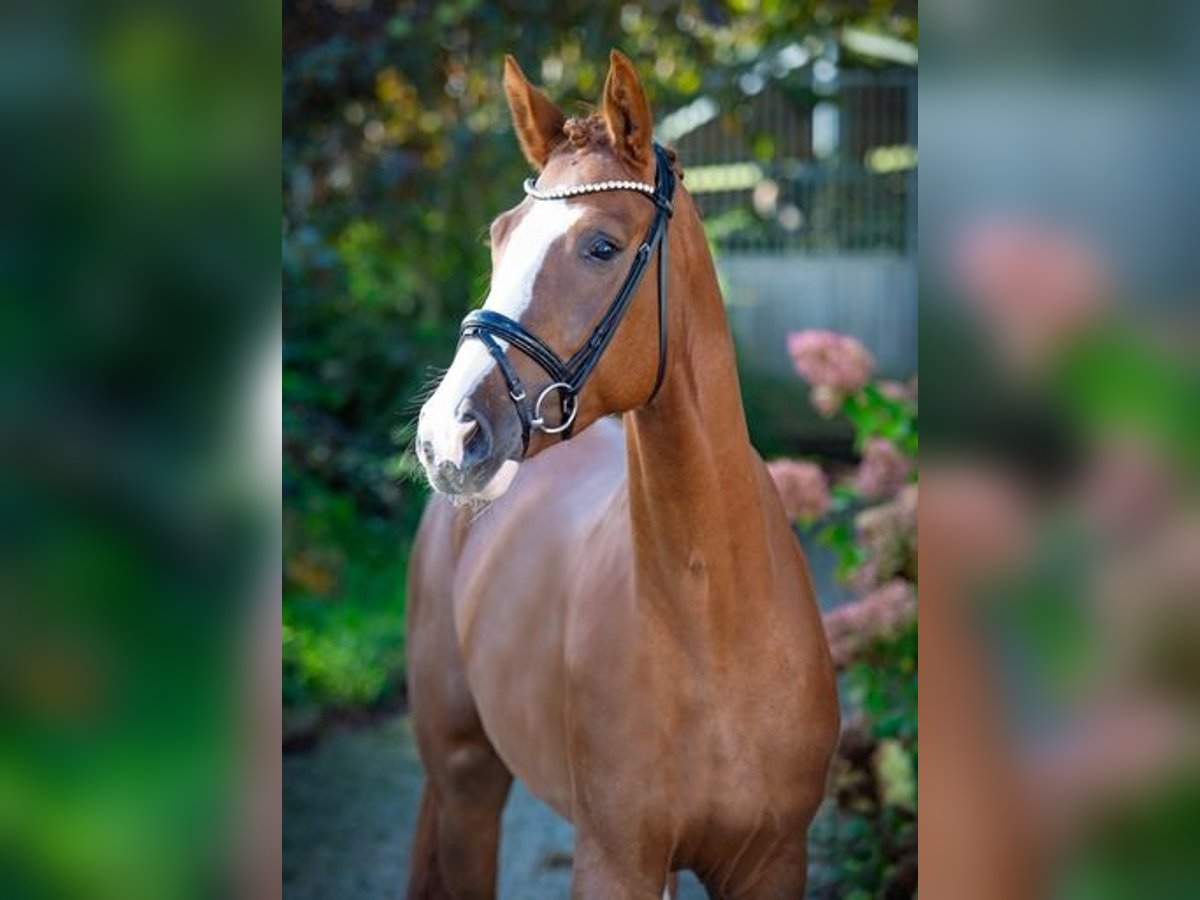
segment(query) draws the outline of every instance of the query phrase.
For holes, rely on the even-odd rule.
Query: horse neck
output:
[[[720,618],[720,605],[747,587],[747,579],[770,577],[762,556],[770,553],[761,503],[758,460],[749,440],[736,372],[734,350],[711,257],[694,206],[684,194],[670,229],[673,268],[669,278],[670,336],[666,376],[655,399],[625,417],[631,519],[639,592],[667,605],[671,598],[688,594],[685,615],[692,619],[703,605]]]

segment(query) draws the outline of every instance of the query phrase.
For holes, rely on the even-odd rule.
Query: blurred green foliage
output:
[[[878,382],[873,382],[843,400],[841,412],[853,425],[855,450],[861,454],[869,441],[876,439],[887,440],[905,458],[911,461],[915,479],[917,454],[919,446],[917,405],[914,397],[886,396]],[[869,560],[870,555],[855,524],[855,514],[870,506],[873,498],[864,498],[851,481],[834,485],[830,492],[831,499],[830,514],[810,527],[820,545],[829,549],[837,558],[837,577],[845,582],[851,580]],[[910,561],[896,573],[915,579],[915,559]],[[915,533],[909,539],[915,543]]]
[[[290,594],[283,611],[283,700],[286,705],[319,705],[366,706],[395,698],[403,673],[404,593],[408,549],[398,539],[392,524],[384,518],[359,518],[352,499],[311,482],[301,485],[303,496],[286,517],[296,523],[289,529],[302,548],[288,559]],[[346,602],[330,602],[330,596],[346,597]]]
[[[918,737],[917,708],[917,627],[915,620],[899,634],[880,641],[871,647],[847,669],[843,677],[843,691],[848,705],[864,714],[870,725],[872,736],[878,740],[895,740],[903,743],[909,753],[915,757]]]
[[[274,407],[272,331],[277,320],[275,136],[279,106],[279,19],[264,4],[6,4],[0,15],[0,416],[0,573],[0,897],[177,898],[225,895],[241,875],[230,856],[244,810],[236,810],[247,707],[257,700],[247,658],[264,659],[261,617],[274,583],[267,528],[276,513]],[[264,652],[274,678],[274,634]],[[270,717],[255,709],[254,724],[269,728]]]
[[[527,167],[513,138],[500,81],[503,55],[510,52],[568,113],[586,112],[599,95],[611,48],[621,48],[639,65],[653,109],[666,113],[704,92],[737,107],[737,79],[770,53],[794,41],[831,39],[849,22],[910,40],[916,36],[915,3],[751,2],[612,4],[539,0],[503,5],[467,0],[391,3],[286,1],[284,5],[283,175],[284,181],[283,273],[285,305],[284,438],[285,468],[285,701],[338,705],[370,704],[393,694],[402,676],[403,560],[426,493],[403,448],[422,388],[452,356],[459,319],[486,290],[489,262],[485,228],[493,217],[516,202]]]

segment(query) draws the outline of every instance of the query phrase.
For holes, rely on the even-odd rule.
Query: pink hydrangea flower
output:
[[[811,388],[809,395],[810,403],[822,417],[828,419],[839,413],[845,400],[845,395],[839,391],[827,385],[818,385]]]
[[[909,398],[909,390],[907,385],[901,382],[893,380],[881,380],[878,383],[879,392],[885,397],[894,401],[901,402],[906,402]]]
[[[824,624],[835,666],[842,668],[850,664],[875,641],[894,636],[916,616],[916,601],[912,585],[903,579],[894,579],[877,588],[859,600],[846,604],[824,615]]]
[[[852,337],[825,330],[810,329],[789,334],[787,341],[788,352],[797,373],[815,387],[826,387],[844,396],[857,393],[870,381],[875,361],[862,343]]]
[[[868,508],[855,517],[856,542],[866,551],[867,558],[853,578],[854,585],[861,590],[869,590],[903,573],[911,573],[915,565],[917,538],[917,484],[903,486],[892,502]]]
[[[1055,351],[1106,314],[1113,278],[1097,245],[1071,230],[1036,220],[993,219],[974,223],[958,241],[951,255],[965,299],[981,317],[988,333],[1011,364],[1027,375],[1055,357]]]
[[[822,517],[829,511],[831,503],[828,480],[825,474],[817,464],[803,461],[780,459],[767,464],[767,469],[777,488],[787,514],[791,520],[810,520]]]
[[[860,495],[868,499],[878,499],[892,495],[906,484],[913,468],[913,461],[906,456],[890,441],[880,438],[875,438],[868,441],[864,449],[862,461],[854,478],[854,486]]]

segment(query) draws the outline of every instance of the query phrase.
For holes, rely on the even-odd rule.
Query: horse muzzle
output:
[[[487,413],[484,399],[464,399],[448,404],[431,399],[420,413],[415,449],[430,484],[437,492],[460,499],[496,500],[506,491],[517,471],[520,457],[520,436],[513,411],[502,399],[496,402],[496,408]]]
[[[494,444],[490,426],[485,419],[466,412],[450,417],[443,415],[427,415],[424,409],[419,422],[416,449],[417,455],[425,470],[431,485],[441,493],[459,495],[474,493],[488,482],[498,467],[498,461],[493,459]]]

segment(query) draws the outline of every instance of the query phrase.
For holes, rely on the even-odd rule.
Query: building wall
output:
[[[725,252],[719,255],[717,263],[742,370],[763,375],[791,376],[793,372],[786,352],[786,333],[805,328],[823,328],[852,335],[862,340],[875,357],[880,375],[904,379],[915,373],[917,360],[916,271],[914,259],[891,254],[858,254],[805,256]]]

